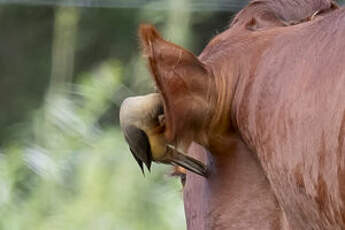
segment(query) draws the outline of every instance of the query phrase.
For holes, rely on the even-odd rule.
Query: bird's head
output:
[[[157,93],[146,95],[126,98],[123,102],[120,109],[120,124],[125,138],[135,159],[143,172],[144,173],[143,163],[147,166],[149,171],[151,167],[151,163],[154,158],[152,151],[161,151],[159,152],[165,151],[164,131],[164,123],[162,122],[163,112],[163,105],[161,100],[161,96]],[[160,139],[161,143],[151,143],[156,139],[153,137],[161,137]]]
[[[174,147],[169,144],[165,136],[165,126],[163,106],[160,94],[155,93],[144,96],[128,97],[122,104],[120,110],[120,122],[122,131],[127,142],[128,143],[133,156],[144,174],[144,163],[150,171],[152,161],[174,165],[178,165],[202,176],[206,176],[206,167],[201,162],[186,155],[180,152]]]

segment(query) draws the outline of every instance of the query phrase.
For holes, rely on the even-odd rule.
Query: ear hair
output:
[[[150,58],[157,58],[163,60],[166,64],[170,64],[175,65],[177,60],[182,57],[183,63],[187,64],[194,65],[194,67],[199,66],[200,68],[205,70],[204,66],[197,58],[194,54],[175,44],[164,40],[159,33],[155,28],[155,27],[149,24],[141,24],[139,30],[139,35],[144,55]]]
[[[156,40],[162,40],[162,39],[159,33],[155,28],[155,27],[149,24],[141,24],[139,30],[139,35],[143,52],[145,56],[152,57],[153,55],[153,42]]]

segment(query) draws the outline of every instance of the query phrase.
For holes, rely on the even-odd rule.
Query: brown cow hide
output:
[[[164,110],[167,117],[167,139],[175,144],[186,148],[193,141],[205,147],[193,144],[189,151],[191,155],[207,163],[209,170],[209,177],[205,179],[187,172],[184,196],[188,230],[286,229],[301,230],[345,229],[345,43],[345,10],[333,10],[313,20],[292,26],[277,24],[257,24],[270,26],[253,27],[252,19],[255,15],[256,3],[265,4],[270,1],[256,1],[239,14],[230,28],[213,39],[198,58],[184,49],[162,39],[153,27],[143,26],[140,33],[145,54],[148,58],[151,71],[164,100]],[[287,20],[306,17],[317,8],[312,7],[294,12],[292,6],[295,1],[290,1],[290,6],[278,0],[282,8],[270,6],[274,11],[269,19]]]

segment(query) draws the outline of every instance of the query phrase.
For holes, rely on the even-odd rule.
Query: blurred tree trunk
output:
[[[191,37],[190,18],[191,14],[190,7],[190,0],[170,0],[166,2],[171,10],[167,11],[166,17],[158,17],[164,15],[162,12],[153,15],[150,8],[143,9],[143,15],[145,15],[141,18],[141,22],[152,22],[152,20],[154,24],[162,23],[163,27],[158,28],[165,39],[179,45],[189,49],[191,48],[192,44],[187,44],[191,42]],[[140,53],[135,57],[133,62],[134,68],[130,81],[131,83],[130,87],[137,93],[143,94],[145,93],[152,92],[152,88],[155,88],[152,78],[147,70],[147,65],[143,65],[145,62]],[[147,4],[152,5],[160,2],[151,2]],[[146,15],[145,14],[145,11],[151,12]],[[130,92],[128,96],[134,94]]]
[[[54,90],[58,88],[67,86],[73,79],[74,65],[75,48],[75,44],[78,28],[79,15],[79,11],[77,8],[63,7],[57,7],[55,13],[54,34],[53,38],[52,57],[52,63],[51,74],[50,87],[49,92]]]
[[[169,13],[167,22],[163,32],[164,36],[173,42],[185,47],[190,47],[190,44],[186,44],[191,41],[190,38],[190,12],[189,7],[190,9],[189,1],[183,0],[171,0],[170,2],[169,0],[170,7],[168,7],[172,9]]]

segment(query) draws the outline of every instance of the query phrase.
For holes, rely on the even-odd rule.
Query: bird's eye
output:
[[[170,174],[170,175],[175,177],[179,177],[181,182],[182,186],[184,186],[186,182],[186,170],[183,168],[179,166],[175,166],[174,165],[173,170]]]
[[[164,114],[164,108],[163,104],[160,104],[157,108],[157,114],[160,115]]]

